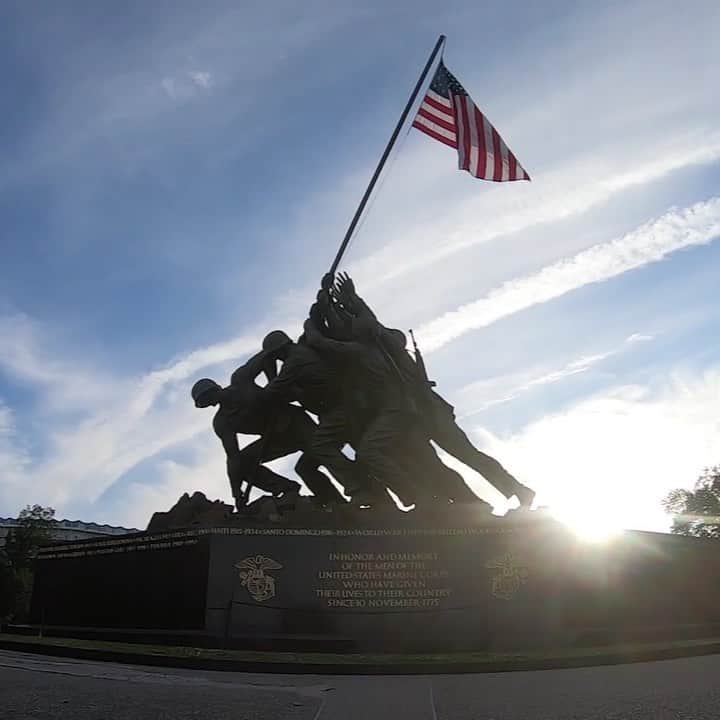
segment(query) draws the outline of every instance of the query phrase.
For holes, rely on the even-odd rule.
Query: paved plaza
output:
[[[426,720],[713,720],[720,717],[720,655],[606,667],[510,673],[419,676],[348,676],[276,675],[165,669],[55,658],[0,650],[0,715],[6,720],[80,719],[85,720],[181,720],[207,718],[214,720],[376,720],[403,718]]]

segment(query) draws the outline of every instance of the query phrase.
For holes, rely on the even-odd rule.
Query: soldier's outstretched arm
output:
[[[263,367],[263,371],[269,384],[271,382],[278,376],[277,367],[277,363],[275,358],[268,356],[265,361]]]
[[[358,344],[351,341],[342,341],[334,340],[325,336],[316,328],[309,319],[305,321],[304,329],[308,345],[322,352],[337,354],[350,354],[355,352],[358,348]]]
[[[271,372],[268,366],[268,354],[262,350],[251,357],[241,366],[234,371],[231,376],[231,384],[241,384],[248,381],[254,381],[259,374],[265,371]]]
[[[334,339],[346,339],[351,337],[351,318],[339,305],[332,297],[329,291],[325,290],[321,290],[317,298],[317,304],[319,313],[323,321],[322,326],[315,322],[315,327],[327,327],[327,335]]]
[[[319,301],[319,294],[318,296],[318,301],[312,304],[309,311],[309,319],[313,324],[313,325],[319,329],[323,327],[325,323],[325,319],[324,312]]]

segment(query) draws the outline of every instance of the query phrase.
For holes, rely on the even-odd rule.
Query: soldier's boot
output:
[[[362,508],[369,507],[374,509],[383,508],[394,508],[395,504],[387,492],[382,487],[366,487],[358,490],[351,495],[350,506],[354,508]]]
[[[515,490],[515,495],[518,499],[522,508],[530,508],[532,505],[536,495],[535,491],[528,487],[518,482],[518,486]]]
[[[296,483],[293,483],[293,487],[286,489],[279,497],[275,495],[275,503],[279,513],[282,514],[288,511],[294,510],[300,496],[300,485]]]

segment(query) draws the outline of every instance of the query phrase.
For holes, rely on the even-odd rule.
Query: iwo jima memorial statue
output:
[[[586,547],[542,511],[529,511],[535,494],[493,458],[476,448],[456,422],[453,407],[435,390],[411,331],[412,354],[403,331],[384,325],[347,275],[336,270],[392,148],[433,65],[435,70],[412,125],[458,151],[460,168],[481,179],[496,181],[530,180],[527,173],[454,76],[437,57],[445,40],[440,36],[404,110],[296,341],[281,330],[269,331],[257,353],[233,372],[226,387],[207,377],[196,381],[190,393],[197,408],[216,407],[212,426],[224,449],[235,508],[197,493],[183,496],[169,512],[155,512],[146,532],[122,538],[49,547],[40,553],[32,610],[35,623],[97,634],[184,642],[298,649],[451,650],[559,645],[596,638],[631,636],[647,626],[676,635],[679,627],[720,621],[720,572],[708,573],[708,555],[686,539],[631,532],[608,548]],[[432,443],[476,471],[508,499],[516,497],[520,508],[499,518],[437,454]],[[294,469],[311,495],[300,495],[301,484],[273,471],[265,463],[300,452]],[[677,600],[689,572],[702,564],[704,574],[695,576],[695,592]],[[260,436],[241,449],[237,434]]]

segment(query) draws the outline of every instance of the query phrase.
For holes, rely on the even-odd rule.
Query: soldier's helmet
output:
[[[391,336],[396,343],[404,349],[407,345],[407,338],[405,334],[402,330],[396,328],[392,328],[388,330]]]
[[[271,353],[276,351],[288,344],[292,343],[291,338],[283,331],[279,330],[275,330],[267,334],[263,341],[262,346],[264,351]]]
[[[195,403],[196,407],[204,407],[201,403],[201,399],[208,391],[221,388],[213,379],[204,378],[197,381],[193,386],[191,390],[191,396]]]

